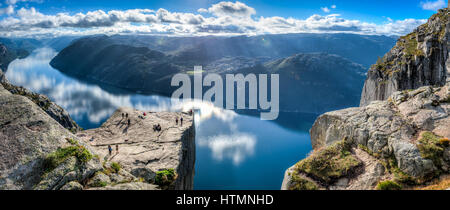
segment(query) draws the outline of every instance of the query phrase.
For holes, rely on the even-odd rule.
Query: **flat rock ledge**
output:
[[[146,112],[140,111],[130,108],[119,108],[101,127],[80,132],[76,134],[79,139],[90,146],[96,155],[97,153],[102,161],[113,163],[114,162],[119,164],[122,169],[136,177],[140,178],[149,183],[155,183],[156,172],[160,171],[173,169],[176,173],[176,179],[173,185],[174,190],[193,190],[193,184],[195,157],[195,129],[193,116],[187,113],[161,112]],[[110,189],[127,189],[131,186],[123,186],[119,185]],[[159,123],[161,130],[157,131],[152,128]],[[138,188],[147,189],[153,189],[153,186],[141,186]],[[108,146],[112,146],[113,152],[109,154]],[[177,125],[176,121],[177,117],[179,120]],[[183,122],[181,126],[181,118],[183,118]]]
[[[371,190],[386,187],[409,189],[430,185],[441,177],[450,174],[450,82],[442,87],[425,86],[414,90],[399,91],[395,92],[385,101],[374,101],[364,107],[350,108],[326,113],[318,117],[311,129],[311,142],[314,149],[312,155],[301,161],[286,171],[282,189],[324,189]],[[335,144],[345,144],[347,147],[337,148]],[[362,164],[358,165],[359,160]]]

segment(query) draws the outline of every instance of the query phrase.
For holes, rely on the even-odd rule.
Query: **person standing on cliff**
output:
[[[112,149],[111,145],[108,145],[108,149],[110,157],[112,154]]]
[[[119,151],[119,146],[120,145],[116,144],[116,152],[118,155]]]
[[[183,126],[183,116],[182,118],[181,116],[180,121],[181,126]]]
[[[176,125],[178,125],[178,121],[179,121],[178,117],[176,117]]]

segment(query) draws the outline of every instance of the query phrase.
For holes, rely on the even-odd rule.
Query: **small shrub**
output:
[[[422,157],[426,159],[432,160],[435,165],[439,167],[443,164],[441,164],[441,159],[443,156],[444,149],[441,143],[440,138],[433,133],[431,132],[424,132],[419,140],[419,144],[417,146],[420,152]],[[446,144],[444,139],[443,144]]]
[[[362,162],[353,156],[350,152],[350,145],[345,140],[340,142],[339,142],[334,145],[318,151],[309,157],[297,163],[296,167],[298,171],[305,173],[325,183],[329,184],[335,180],[341,177],[351,174],[354,169],[362,164]]]
[[[78,142],[71,138],[66,138],[66,139],[70,144],[74,145],[78,145]]]
[[[113,172],[118,173],[120,171],[121,167],[121,165],[120,164],[116,162],[112,162],[111,165],[111,170],[112,168]]]
[[[385,180],[387,181],[383,181],[379,182],[376,188],[378,190],[401,190],[402,188],[402,186],[395,182],[390,180]]]
[[[316,184],[299,176],[295,173],[294,173],[292,177],[292,183],[290,187],[289,185],[289,190],[318,190],[319,188]]]
[[[105,181],[101,181],[98,183],[98,187],[104,187],[108,185],[109,184]]]
[[[162,171],[159,171],[156,173],[155,182],[157,185],[162,186],[168,186],[172,184],[175,180],[177,177],[177,176],[173,168],[165,170]]]
[[[54,152],[49,154],[44,160],[44,167],[46,171],[50,171],[57,167],[60,164],[66,160],[70,157],[74,156],[75,157],[80,161],[84,163],[85,163],[92,159],[92,154],[83,146],[70,146],[68,147],[63,148],[59,148]]]

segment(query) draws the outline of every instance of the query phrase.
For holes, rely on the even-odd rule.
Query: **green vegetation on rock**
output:
[[[334,181],[342,177],[349,175],[359,166],[363,163],[353,155],[350,153],[351,145],[344,140],[331,146],[315,152],[309,157],[297,163],[296,168],[298,171],[306,174],[311,177],[320,181],[327,184],[331,184]]]
[[[121,165],[119,163],[115,162],[111,162],[108,167],[106,160],[102,165],[103,165],[104,170],[103,171],[104,174],[109,175],[112,173],[119,173],[119,172],[121,169]]]
[[[52,170],[58,166],[60,164],[70,157],[74,156],[75,157],[80,161],[84,163],[85,163],[92,159],[93,155],[83,146],[78,145],[71,146],[63,148],[58,148],[55,152],[48,154],[46,158],[44,160],[44,167],[47,172]]]
[[[121,167],[121,165],[120,164],[116,162],[112,162],[111,165],[111,169],[116,173],[118,173],[120,171]]]
[[[71,138],[66,138],[67,141],[72,145],[79,145],[78,142]]]
[[[169,169],[164,170],[156,172],[155,183],[156,184],[160,186],[169,186],[174,182],[177,177],[177,175],[172,167]]]
[[[394,181],[388,180],[384,181],[382,181],[378,183],[376,189],[379,190],[401,190],[402,188],[402,186]]]
[[[300,176],[299,176],[297,172],[295,172],[291,174],[292,180],[292,182],[290,186],[289,185],[289,190],[317,190],[320,188],[315,183],[308,180]]]
[[[445,149],[448,145],[444,139],[438,136],[431,132],[426,132],[422,133],[421,137],[418,142],[419,142],[417,146],[423,158],[428,159],[433,161],[434,165],[440,168],[442,165],[441,160],[442,162],[443,154]]]
[[[418,42],[416,37],[417,35],[418,34],[414,32],[400,38],[401,40],[405,40],[404,41],[400,41],[399,44],[401,46],[404,48],[405,55],[410,58],[410,57],[415,56],[424,56],[424,52],[418,49],[417,50],[418,44]]]

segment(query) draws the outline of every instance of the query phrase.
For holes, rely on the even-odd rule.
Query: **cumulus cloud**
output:
[[[421,5],[424,10],[428,10],[437,11],[439,9],[446,7],[447,3],[443,0],[438,0],[436,1],[431,1],[421,2]]]
[[[331,10],[327,7],[322,7],[321,10],[326,13],[329,13]]]
[[[403,20],[393,20],[383,24],[377,24],[346,19],[337,14],[323,15],[313,15],[305,19],[275,16],[269,17],[255,17],[256,11],[243,3],[237,2],[219,2],[206,9],[198,9],[197,13],[182,13],[170,11],[162,8],[155,10],[146,9],[114,10],[107,11],[97,10],[77,14],[59,13],[50,15],[41,13],[34,8],[20,8],[15,13],[13,8],[7,12],[2,10],[4,14],[13,14],[0,20],[0,36],[47,36],[103,34],[159,34],[187,36],[208,35],[248,35],[294,33],[335,33],[342,32],[364,34],[403,35],[410,32],[417,26],[426,22],[426,20],[407,19]],[[202,16],[203,12],[212,15]],[[331,5],[332,9],[337,7]]]
[[[234,2],[236,3],[230,2],[221,2],[217,4],[212,5],[208,10],[208,12],[209,12],[216,16],[230,16],[245,17],[249,17],[252,15],[256,14],[256,12],[254,8],[250,7],[245,4],[238,1]],[[206,10],[200,10],[204,12]]]
[[[331,11],[331,9],[336,9],[336,5],[331,5],[330,8],[326,7],[321,7],[321,10],[326,13],[330,13]]]
[[[14,14],[14,7],[11,5],[10,5],[5,8],[0,8],[0,15],[5,15],[3,14],[10,15]]]

